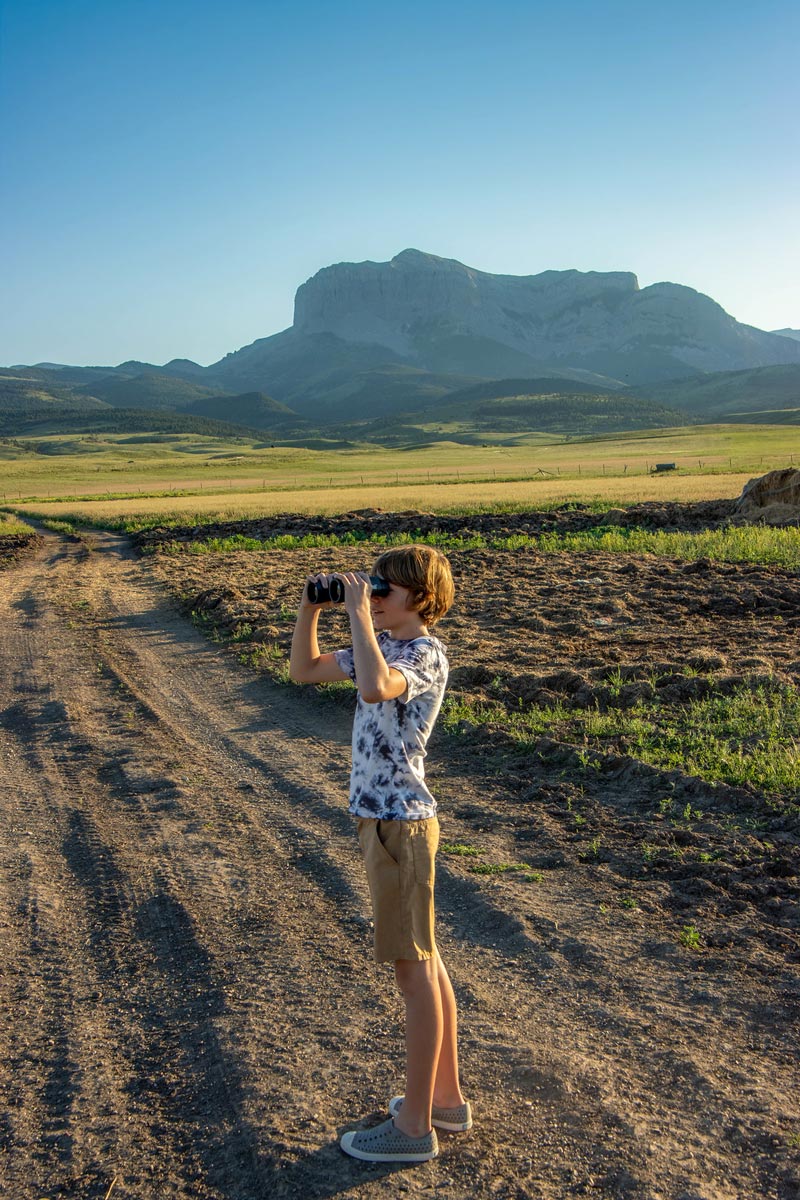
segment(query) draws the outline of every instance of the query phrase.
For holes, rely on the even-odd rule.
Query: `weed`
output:
[[[613,698],[618,698],[623,687],[624,683],[621,670],[617,667],[607,675],[606,680],[607,685]]]
[[[601,841],[596,836],[588,845],[584,851],[579,854],[579,860],[585,862],[595,862],[599,859],[601,848]]]
[[[254,645],[248,649],[243,649],[237,656],[239,662],[254,669],[268,667],[272,664],[283,663],[285,655],[281,647],[273,643]],[[234,636],[234,641],[242,641],[246,639]]]
[[[351,682],[347,681],[334,681],[317,685],[317,693],[324,698],[330,700],[338,702],[346,698],[352,700],[355,696],[355,691]]]
[[[682,929],[679,935],[680,942],[686,947],[693,950],[699,950],[701,947],[701,936],[696,927],[692,924],[687,924]]]
[[[466,857],[479,857],[481,853],[477,848],[468,844],[456,842],[443,842],[440,848],[442,852],[450,855]]]
[[[476,863],[467,867],[471,873],[482,875],[497,875],[509,873],[523,872],[530,873],[534,878],[538,875],[538,881],[541,881],[541,873],[531,872],[528,864],[522,863],[500,863],[496,864],[482,863]]]
[[[41,522],[43,526],[51,531],[68,535],[75,535],[75,528],[72,522],[64,520],[60,520],[52,518],[44,518]]]

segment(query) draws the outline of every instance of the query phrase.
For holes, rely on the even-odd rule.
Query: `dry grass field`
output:
[[[619,505],[651,500],[695,501],[737,496],[751,475],[734,473],[715,475],[651,475],[563,480],[542,478],[509,482],[462,482],[401,485],[386,480],[355,487],[307,487],[296,490],[245,492],[210,491],[203,495],[81,500],[62,503],[26,503],[21,507],[32,515],[101,523],[133,522],[155,518],[166,521],[228,521],[286,512],[333,514],[368,507],[397,511],[405,509],[441,511],[509,505],[547,507],[573,502]]]

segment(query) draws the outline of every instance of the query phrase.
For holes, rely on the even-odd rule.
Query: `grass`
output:
[[[123,521],[193,524],[212,521],[243,520],[289,512],[325,515],[376,507],[392,511],[418,510],[442,512],[479,511],[489,508],[548,508],[570,503],[586,503],[609,507],[648,501],[694,501],[735,498],[757,470],[685,475],[600,477],[590,473],[581,478],[537,477],[512,481],[470,479],[395,483],[379,478],[360,486],[302,486],[285,490],[244,488],[235,492],[217,484],[202,494],[173,491],[156,495],[130,495],[114,500],[103,494],[63,500],[26,492],[5,497],[6,506],[29,510],[33,516],[60,515],[67,504],[71,518],[81,521],[93,520],[102,525]],[[774,466],[786,466],[786,457],[775,460]]]
[[[543,878],[542,872],[534,871],[528,863],[511,862],[491,863],[471,861],[467,865],[467,870],[474,874],[482,876],[493,876],[509,874],[514,874],[527,882],[541,882]],[[441,852],[450,856],[472,859],[482,858],[483,852],[476,847],[464,843],[454,842],[442,842],[440,846]]]
[[[251,438],[224,440],[187,434],[145,440],[117,435],[50,436],[0,445],[4,482],[0,503],[37,504],[37,512],[53,515],[66,504],[80,517],[107,519],[159,517],[166,520],[200,513],[220,519],[284,512],[332,513],[368,507],[441,509],[466,504],[556,504],[571,500],[620,504],[663,499],[697,500],[736,496],[748,478],[793,462],[786,425],[702,425],[582,438],[532,432],[472,446],[453,441],[393,448],[359,445],[333,451],[271,445]],[[676,461],[678,471],[662,475],[650,474],[654,462]]]
[[[450,855],[464,857],[479,857],[482,852],[475,847],[467,844],[454,842],[442,842],[440,848],[443,853]]]
[[[501,729],[524,750],[543,734],[584,746],[578,757],[587,771],[601,767],[590,751],[605,750],[624,753],[664,770],[678,769],[708,781],[754,787],[773,798],[800,797],[800,689],[792,686],[750,687],[744,685],[729,695],[714,695],[679,706],[647,701],[626,710],[572,709],[560,703],[547,707],[525,706],[509,709],[497,702],[475,702],[451,695],[445,698],[441,720],[443,730],[457,737],[477,726]],[[703,815],[690,808],[682,813],[686,824]],[[800,812],[800,800],[789,803]]]
[[[75,535],[75,530],[74,524],[70,521],[53,518],[45,518],[40,522],[44,527],[51,531],[68,535]]]
[[[223,537],[198,538],[191,541],[165,541],[156,547],[161,553],[203,555],[241,551],[258,553],[368,545],[383,547],[414,541],[436,546],[445,551],[465,551],[483,549],[513,552],[528,549],[541,553],[584,553],[594,551],[609,553],[635,553],[687,560],[708,559],[715,561],[770,564],[791,567],[800,566],[800,533],[794,529],[744,525],[694,533],[651,531],[638,528],[596,528],[569,534],[511,535],[492,537],[477,533],[466,536],[445,533],[412,531],[395,534],[368,534],[364,533],[288,535],[259,539],[240,534]],[[138,527],[128,522],[126,532],[138,532]]]
[[[23,536],[32,534],[34,531],[31,526],[17,517],[8,516],[0,513],[0,537]]]

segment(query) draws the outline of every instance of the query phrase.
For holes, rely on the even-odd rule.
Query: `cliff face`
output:
[[[377,342],[411,358],[417,354],[419,342],[449,334],[489,338],[531,354],[547,344],[547,329],[561,317],[594,304],[613,304],[639,289],[635,275],[628,273],[583,273],[576,271],[550,271],[529,277],[496,275],[475,270],[460,263],[407,249],[387,263],[339,264],[324,268],[299,288],[296,295],[294,325],[299,332],[312,333],[330,332],[348,341]]]
[[[415,371],[437,376],[420,383],[423,392],[446,376],[458,376],[454,388],[470,379],[533,378],[559,376],[600,384],[607,390],[626,385],[654,384],[709,372],[734,371],[800,361],[800,342],[737,323],[715,301],[689,288],[665,282],[640,289],[635,275],[627,272],[548,271],[534,276],[495,275],[415,250],[405,250],[389,262],[342,263],[322,269],[296,291],[294,326],[233,352],[208,369],[208,378],[218,387],[235,392],[264,391],[301,412],[313,412],[353,389],[360,393],[376,384],[370,373],[389,370],[408,381]],[[420,402],[417,386],[412,386],[407,407]]]
[[[349,343],[379,345],[417,366],[442,366],[437,354],[445,342],[457,358],[460,339],[484,339],[543,362],[567,364],[621,374],[598,364],[629,360],[635,375],[647,374],[647,356],[660,363],[656,374],[673,373],[741,369],[800,359],[790,340],[739,324],[709,297],[673,283],[660,283],[640,290],[635,275],[625,272],[548,271],[534,276],[495,275],[414,250],[405,250],[387,263],[338,264],[321,270],[297,290],[293,329],[299,334],[331,334]]]

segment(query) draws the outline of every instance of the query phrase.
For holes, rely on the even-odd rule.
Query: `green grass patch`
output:
[[[800,532],[796,529],[759,526],[730,527],[696,532],[651,531],[638,528],[599,528],[563,535],[547,533],[535,539],[539,552],[582,552],[596,550],[613,553],[635,553],[674,558],[690,561],[705,558],[716,561],[772,564],[793,567],[800,565]]]
[[[586,771],[601,767],[590,751],[622,752],[661,769],[678,769],[708,781],[753,786],[776,800],[800,796],[800,689],[790,685],[749,687],[744,685],[728,695],[714,695],[682,705],[642,702],[627,710],[571,709],[560,703],[549,707],[521,706],[509,709],[501,703],[468,701],[457,695],[445,697],[440,726],[452,736],[468,735],[475,726],[501,730],[526,750],[542,733],[585,747],[579,754]],[[701,815],[690,809],[681,816],[686,823],[696,820]],[[800,811],[800,805],[794,799],[789,806]]]
[[[464,857],[480,857],[481,851],[475,847],[467,844],[455,842],[443,842],[440,847],[441,852],[450,855]]]
[[[162,553],[203,555],[241,551],[263,553],[360,546],[389,547],[413,541],[434,546],[444,551],[491,550],[513,552],[528,549],[541,553],[581,553],[596,552],[652,555],[690,561],[703,558],[721,562],[770,564],[793,568],[800,567],[800,533],[796,529],[744,526],[689,533],[647,530],[636,528],[597,528],[569,534],[511,535],[492,537],[478,533],[462,535],[448,533],[412,531],[388,534],[351,532],[343,535],[329,534],[285,535],[261,539],[239,534],[222,537],[199,538],[188,542],[176,540],[163,542],[158,548]],[[133,533],[147,527],[141,522],[122,522],[123,532]]]
[[[23,536],[32,534],[35,532],[31,526],[15,517],[0,514],[0,537]]]
[[[60,520],[52,518],[43,518],[40,523],[50,531],[70,536],[74,536],[75,532],[75,527],[72,522],[65,520]]]
[[[469,865],[467,869],[473,874],[487,876],[492,876],[510,874],[517,874],[524,880],[530,882],[541,882],[543,878],[541,873],[532,870],[528,864],[522,863],[474,863]]]

